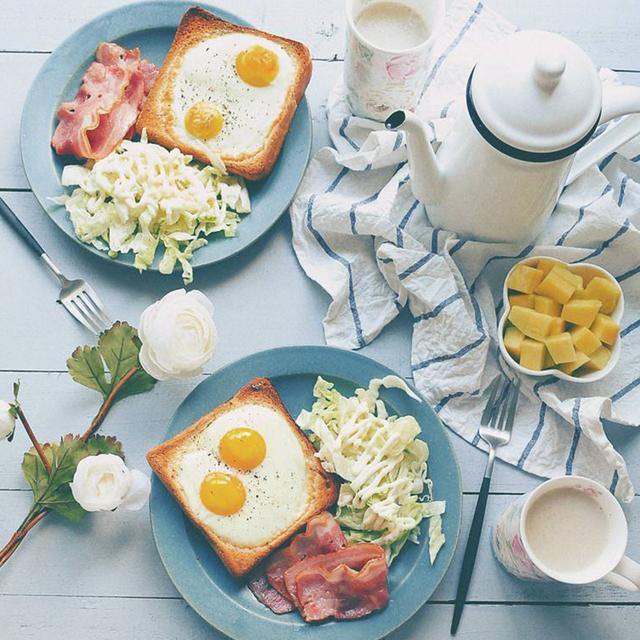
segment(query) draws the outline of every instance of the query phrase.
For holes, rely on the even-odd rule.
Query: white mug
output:
[[[433,42],[445,13],[445,0],[346,0],[347,36],[344,73],[348,99],[352,112],[356,115],[383,121],[390,111],[401,109],[414,110],[419,102],[430,66],[430,56]],[[357,28],[357,18],[366,7],[383,2],[403,5],[412,9],[422,18],[429,31],[428,37],[418,45],[410,48],[404,48],[384,49],[367,40]]]
[[[640,565],[625,555],[628,535],[628,526],[623,510],[614,496],[603,486],[597,482],[580,476],[564,476],[545,481],[533,491],[515,501],[503,514],[493,530],[492,543],[496,557],[506,570],[517,577],[532,580],[553,580],[570,584],[586,584],[602,579],[626,590],[640,591]],[[557,488],[567,488],[580,490],[596,500],[607,521],[607,538],[605,548],[597,557],[586,559],[584,566],[579,570],[571,572],[544,563],[532,548],[527,529],[527,517],[533,505],[546,493]]]

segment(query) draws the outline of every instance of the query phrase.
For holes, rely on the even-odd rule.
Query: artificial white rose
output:
[[[122,459],[114,454],[99,454],[85,457],[79,462],[70,486],[74,498],[84,510],[92,512],[99,511],[110,511],[119,507],[129,510],[139,510],[145,503],[150,491],[150,482],[148,477],[140,471],[128,469]]]
[[[11,411],[11,406],[9,403],[0,400],[0,441],[9,438],[13,433],[15,429],[15,424],[16,420],[15,417]]]
[[[169,293],[160,300],[145,309],[140,319],[138,331],[142,344],[139,356],[140,362],[145,371],[157,380],[192,377],[202,373],[203,367],[211,358],[217,342],[217,333],[213,318],[213,306],[207,297],[199,291],[194,290],[187,293],[183,288]]]

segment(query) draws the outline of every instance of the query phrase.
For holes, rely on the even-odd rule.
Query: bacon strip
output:
[[[353,570],[360,570],[371,560],[385,558],[384,550],[378,545],[370,543],[361,543],[352,546],[346,547],[328,554],[310,557],[295,564],[286,571],[284,577],[285,585],[288,595],[296,606],[300,608],[303,604],[298,597],[298,579],[301,574],[326,571],[331,572],[342,564]]]
[[[306,531],[295,536],[289,546],[278,551],[274,554],[266,567],[266,574],[269,582],[282,596],[289,597],[285,583],[284,575],[287,570],[298,562],[310,556],[315,556],[335,551],[346,546],[346,540],[337,522],[329,512],[322,512],[310,520],[307,525]]]
[[[294,611],[295,607],[289,599],[282,595],[271,586],[268,581],[266,575],[260,574],[248,582],[248,586],[258,601],[265,605],[275,613],[280,614],[288,613]]]
[[[60,105],[57,113],[59,121],[51,141],[52,146],[59,155],[74,155],[80,158],[100,159],[111,153],[122,140],[132,134],[136,120],[149,90],[159,71],[151,62],[140,60],[139,49],[127,50],[113,43],[102,43],[97,48],[96,61],[91,64],[83,77],[81,86],[74,100]]]
[[[296,582],[297,593],[300,601],[300,613],[307,622],[318,621],[333,617],[337,619],[354,619],[362,617],[387,606],[389,599],[387,579],[388,569],[384,556],[369,560],[359,572],[343,564],[330,571],[319,567],[299,572]]]

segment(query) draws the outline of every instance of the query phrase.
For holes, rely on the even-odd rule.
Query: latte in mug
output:
[[[565,476],[547,480],[530,493],[515,500],[500,517],[493,530],[492,545],[496,557],[506,570],[517,577],[532,580],[553,580],[571,584],[585,584],[603,579],[619,587],[632,591],[640,591],[640,564],[624,555],[628,537],[628,525],[623,511],[617,500],[604,486],[590,479],[578,476]]]

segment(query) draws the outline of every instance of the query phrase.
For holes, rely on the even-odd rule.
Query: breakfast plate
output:
[[[66,191],[59,183],[64,166],[75,161],[68,156],[57,156],[50,143],[57,122],[56,113],[60,102],[73,99],[100,42],[115,42],[128,49],[139,47],[141,56],[156,64],[161,64],[171,44],[181,17],[194,2],[154,1],[126,5],[99,16],[74,33],[48,57],[33,83],[26,100],[21,123],[21,151],[27,179],[39,203],[63,232],[93,253],[125,266],[133,266],[134,260],[131,252],[110,259],[107,253],[81,242],[77,237],[65,209],[50,200]],[[211,237],[207,245],[194,252],[191,264],[195,267],[212,264],[236,254],[252,244],[272,227],[289,205],[301,180],[310,155],[312,139],[312,125],[307,103],[304,97],[298,107],[278,159],[271,173],[264,179],[249,183],[252,212],[242,218],[234,237],[221,238]],[[248,26],[248,22],[226,11],[213,7],[201,5],[223,19],[236,24]],[[150,269],[157,270],[162,256],[159,251]]]
[[[185,515],[176,501],[156,476],[153,480],[150,504],[151,522],[156,545],[166,570],[178,590],[193,609],[215,628],[235,640],[285,640],[302,637],[310,639],[323,638],[346,640],[376,640],[386,636],[406,621],[430,598],[444,576],[454,553],[461,520],[461,485],[458,467],[443,425],[427,404],[413,399],[398,389],[383,389],[380,396],[390,411],[398,415],[413,415],[423,431],[418,437],[429,442],[429,475],[434,485],[434,499],[447,501],[442,527],[446,540],[432,566],[429,559],[427,520],[422,521],[419,544],[407,544],[391,566],[389,572],[390,606],[358,620],[306,624],[295,612],[277,616],[258,602],[243,582],[233,578],[200,532]],[[370,380],[394,374],[388,368],[364,356],[348,351],[323,346],[304,346],[279,348],[255,354],[224,367],[199,384],[178,408],[171,421],[166,439],[173,437],[216,406],[228,400],[245,384],[257,377],[269,377],[292,417],[312,405],[314,384],[318,375],[334,383],[340,392],[350,394],[358,387],[367,387]]]

